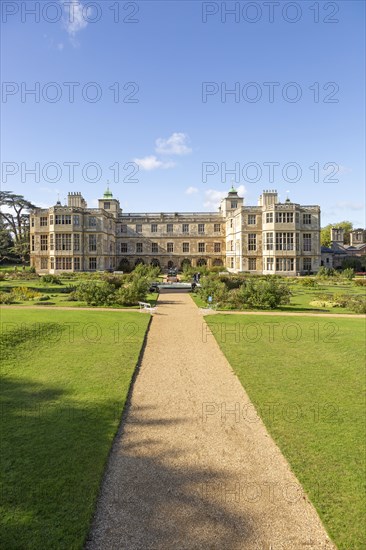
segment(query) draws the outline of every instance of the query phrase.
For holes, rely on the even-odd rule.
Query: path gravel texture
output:
[[[139,371],[134,384],[129,405],[110,455],[93,524],[86,546],[86,550],[245,550],[318,550],[334,548],[317,514],[283,456],[258,417],[243,388],[188,294],[171,292],[160,294],[157,314],[153,316]]]

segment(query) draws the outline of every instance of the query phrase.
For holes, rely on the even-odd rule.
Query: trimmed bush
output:
[[[146,301],[147,295],[150,285],[150,281],[148,277],[135,277],[134,279],[122,287],[117,290],[115,300],[119,304],[125,306],[137,305],[139,301]]]
[[[41,293],[28,288],[29,287],[16,287],[12,289],[11,293],[13,296],[15,301],[30,301],[38,299],[43,296],[42,295]]]
[[[93,281],[86,281],[80,283],[76,290],[76,294],[77,300],[81,301],[85,301],[88,305],[95,306],[107,306],[113,304],[115,301],[115,287],[105,282],[100,283]]]
[[[52,274],[46,274],[41,277],[41,282],[49,284],[62,285],[62,281],[61,281],[60,277]]]

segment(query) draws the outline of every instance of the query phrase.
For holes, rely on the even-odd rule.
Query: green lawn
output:
[[[2,490],[2,501],[0,527],[0,547],[5,549],[81,549],[88,531],[108,453],[117,430],[150,316],[123,312],[29,310],[18,308],[2,311],[2,353],[3,357],[1,393],[2,413]]]
[[[365,323],[363,319],[334,318],[330,319],[305,317],[224,315],[206,316],[206,321],[214,332],[218,342],[270,432],[286,457],[295,473],[317,509],[330,535],[340,550],[364,550],[366,537],[364,519],[365,499],[365,402],[364,397]]]

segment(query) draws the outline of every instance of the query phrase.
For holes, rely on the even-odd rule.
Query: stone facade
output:
[[[350,232],[350,245],[345,244],[344,239],[345,232],[343,228],[339,227],[333,227],[331,230],[331,248],[325,247],[321,247],[321,265],[328,267],[341,268],[344,261],[345,260],[351,257],[358,259],[362,265],[366,265],[366,230],[362,228],[355,229]]]
[[[119,202],[108,189],[96,208],[88,208],[80,193],[68,193],[68,205],[57,204],[47,209],[36,209],[31,218],[31,263],[39,273],[58,273],[64,271],[91,271],[111,269],[126,271],[140,262],[159,265],[163,269],[174,267],[181,269],[185,263],[195,266],[222,266],[233,272],[245,271],[257,273],[292,275],[318,271],[320,264],[320,206],[302,206],[287,199],[284,203],[279,203],[277,191],[265,191],[260,197],[257,206],[246,206],[233,188],[222,201],[217,212],[133,213],[123,213]]]

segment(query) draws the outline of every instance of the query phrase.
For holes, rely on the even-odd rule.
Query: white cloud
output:
[[[60,51],[62,51],[64,48],[64,44],[62,43],[58,43],[57,45],[57,49]]]
[[[155,142],[156,146],[155,150],[157,154],[170,155],[184,155],[192,152],[192,149],[187,146],[188,135],[184,133],[176,132],[166,139],[159,138]]]
[[[189,195],[197,193],[199,191],[198,188],[191,186],[189,187],[185,190],[185,193]]]
[[[205,195],[206,199],[204,203],[204,207],[211,210],[215,210],[220,206],[221,200],[227,196],[228,192],[227,190],[223,191],[213,190],[215,189],[210,189],[205,191]],[[246,189],[244,185],[240,185],[236,188],[237,194],[238,192],[239,197],[243,197],[246,192]]]
[[[141,170],[150,171],[161,168],[165,169],[174,167],[174,163],[170,161],[168,162],[164,162],[160,160],[154,155],[150,155],[143,158],[136,158],[132,160],[138,165]]]
[[[219,206],[222,199],[227,196],[227,191],[221,191],[210,189],[206,191],[205,190],[205,195],[206,199],[204,203],[204,207],[211,210],[216,210]]]
[[[60,0],[64,8],[64,14],[63,23],[66,30],[69,35],[71,40],[74,45],[77,43],[74,40],[77,33],[82,30],[88,25],[87,18],[88,12],[91,8],[85,9],[84,5],[78,0],[70,0],[66,3],[62,0]]]

